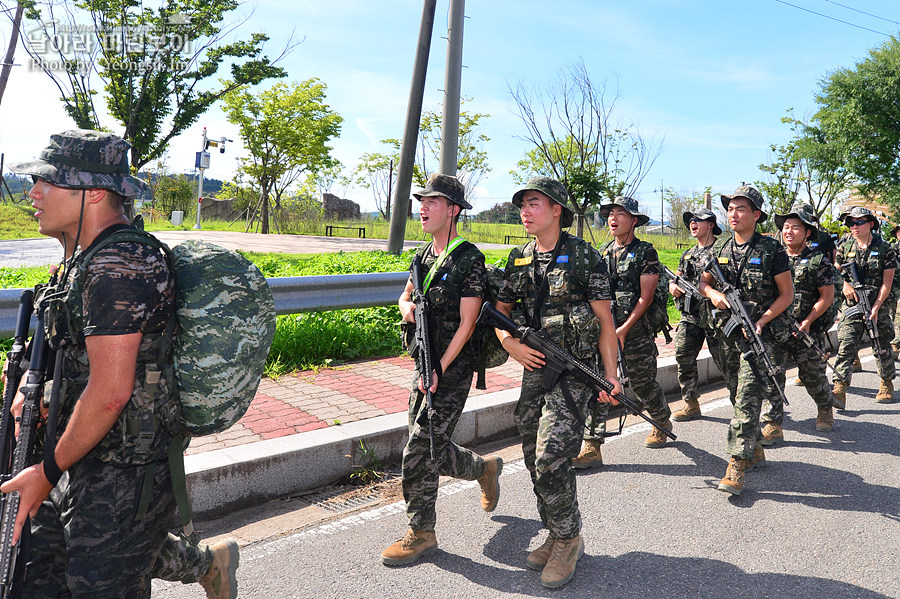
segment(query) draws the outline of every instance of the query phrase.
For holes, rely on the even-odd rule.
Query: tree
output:
[[[852,68],[838,69],[823,80],[816,101],[820,107],[815,117],[826,137],[834,143],[848,169],[857,180],[859,191],[868,196],[879,195],[895,207],[900,207],[900,104],[897,100],[900,96],[900,39],[893,37],[882,45],[869,51],[868,57],[860,61]]]
[[[355,182],[362,187],[371,189],[376,208],[383,218],[390,220],[390,207],[392,187],[396,178],[399,161],[399,156],[389,155],[381,153],[367,152],[362,155],[353,173],[356,177]]]
[[[330,155],[331,148],[326,144],[340,133],[342,117],[334,112],[324,103],[326,87],[319,79],[313,78],[303,82],[290,84],[278,83],[255,97],[243,88],[228,92],[223,96],[228,120],[240,127],[242,140],[249,154],[242,162],[239,170],[247,174],[259,187],[259,207],[262,233],[269,233],[269,212],[270,198],[274,198],[277,205],[282,195],[303,173],[315,173],[339,164]]]
[[[519,183],[534,175],[550,175],[564,184],[572,197],[577,219],[577,235],[583,235],[584,216],[589,208],[618,195],[634,195],[661,152],[662,143],[645,137],[631,124],[624,124],[614,119],[616,103],[620,96],[617,87],[610,91],[605,83],[596,84],[591,78],[582,60],[558,72],[556,81],[541,87],[528,88],[521,82],[510,90],[527,133],[519,138],[534,146],[516,166],[520,169],[512,174]]]
[[[515,205],[509,202],[495,204],[492,208],[481,212],[475,216],[474,220],[478,222],[500,224],[521,224],[520,211]]]
[[[669,187],[664,189],[663,194],[664,199],[667,205],[666,217],[671,228],[675,229],[678,235],[682,235],[686,232],[683,219],[683,214],[689,211],[693,212],[705,205],[704,195],[711,192],[711,187],[707,187],[703,192],[691,191],[684,191],[678,192],[673,188]]]
[[[237,0],[169,0],[154,9],[133,0],[85,0],[73,3],[57,0],[36,3],[29,15],[43,34],[36,39],[25,37],[25,46],[35,65],[41,68],[58,87],[66,111],[79,128],[104,129],[94,103],[97,93],[92,80],[95,75],[102,83],[107,110],[131,145],[131,165],[136,170],[162,155],[170,140],[183,132],[227,92],[271,78],[285,77],[286,72],[275,64],[294,46],[290,43],[274,61],[263,55],[263,46],[269,37],[255,32],[247,40],[228,43],[222,41],[242,24],[222,25],[223,18],[240,4]],[[219,85],[209,85],[223,63],[230,65],[230,79],[220,79]],[[89,34],[82,33],[77,19],[82,16],[90,18],[93,31]],[[46,51],[56,56],[58,60],[46,60]]]

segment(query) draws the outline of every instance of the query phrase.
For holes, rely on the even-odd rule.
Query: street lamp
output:
[[[207,151],[210,146],[219,148],[220,153],[225,153],[225,143],[233,141],[223,136],[218,140],[208,140],[206,128],[204,126],[202,137],[202,150],[196,153],[195,162],[195,168],[199,170],[197,201],[197,210],[196,223],[192,229],[198,230],[202,229],[200,221],[201,215],[202,193],[205,169],[209,168],[210,162],[210,153]]]

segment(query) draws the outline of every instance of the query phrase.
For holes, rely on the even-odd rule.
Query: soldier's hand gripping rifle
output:
[[[612,393],[613,389],[612,383],[599,374],[594,368],[574,356],[551,340],[544,331],[536,330],[530,327],[520,326],[485,301],[481,309],[479,320],[493,327],[507,332],[527,346],[542,353],[544,357],[544,388],[549,389],[553,387],[560,376],[567,373],[572,375],[584,384],[591,386],[594,390]],[[670,431],[665,429],[641,411],[641,406],[622,393],[612,395],[615,399],[633,413],[641,417],[662,433],[673,440],[678,438]]]
[[[686,280],[683,275],[678,275],[666,266],[659,263],[668,279],[675,283],[684,293],[684,312],[688,313],[692,312],[694,302],[701,302],[704,298],[698,288]]]
[[[705,270],[711,273],[717,284],[717,288],[724,295],[730,310],[731,316],[722,329],[729,338],[737,329],[741,329],[738,334],[738,342],[744,347],[743,356],[750,366],[761,385],[766,388],[765,379],[767,378],[784,403],[788,406],[788,401],[783,390],[777,380],[777,371],[770,358],[761,337],[756,331],[755,323],[749,314],[741,298],[740,291],[728,282],[715,257],[712,257]],[[760,363],[765,371],[765,378],[759,370]]]
[[[39,420],[48,360],[49,348],[45,338],[43,324],[43,309],[37,315],[37,324],[30,348],[30,364],[27,372],[20,375],[19,380],[25,379],[22,388],[24,403],[20,420],[18,437],[15,436],[15,423],[10,410],[20,381],[12,380],[12,358],[8,367],[2,417],[0,421],[0,429],[3,454],[0,472],[0,482],[6,482],[36,461],[35,440],[35,430]],[[0,495],[0,599],[10,599],[18,596],[27,559],[29,524],[27,520],[17,545],[13,546],[12,542],[20,500],[19,491]],[[24,346],[31,314],[32,296],[23,293],[16,327],[15,348]]]
[[[809,333],[800,328],[800,325],[794,320],[792,320],[792,335],[798,339],[809,348],[814,350],[819,357],[833,373],[837,380],[846,383],[847,381],[839,374],[828,360],[829,356],[818,345]]]
[[[847,317],[859,314],[863,320],[867,332],[871,340],[873,349],[879,357],[887,355],[887,350],[883,346],[877,327],[877,323],[871,319],[872,306],[868,294],[868,289],[863,283],[861,279],[855,262],[849,262],[841,266],[842,270],[850,275],[850,283],[856,292],[858,302],[853,306],[846,309],[844,313]]]
[[[415,321],[415,338],[418,349],[416,358],[424,390],[426,402],[426,413],[428,420],[431,459],[436,460],[434,438],[434,421],[435,413],[431,388],[433,384],[433,372],[437,372],[439,378],[442,374],[439,361],[434,360],[428,317],[429,313],[429,308],[423,285],[423,265],[418,255],[413,260],[412,266],[413,300],[416,306],[414,311]]]

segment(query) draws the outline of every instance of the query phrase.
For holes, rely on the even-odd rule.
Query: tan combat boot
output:
[[[573,468],[580,469],[603,466],[601,451],[602,443],[598,440],[588,439],[583,441],[581,450],[578,456],[572,460],[572,464]]]
[[[548,562],[542,571],[541,584],[548,588],[558,588],[566,584],[574,575],[577,562],[584,553],[584,543],[580,535],[570,539],[557,539],[554,544]]]
[[[894,389],[892,380],[882,380],[879,390],[875,397],[875,401],[878,403],[888,403],[892,402]]]
[[[213,561],[207,573],[200,579],[199,583],[206,592],[207,599],[236,599],[237,593],[236,570],[239,564],[239,547],[235,541],[230,539],[208,546],[213,555]]]
[[[861,372],[862,368],[861,361],[858,355],[857,355],[851,367],[851,372]]]
[[[844,410],[846,405],[846,386],[844,382],[835,380],[832,393],[832,405],[839,410]]]
[[[834,422],[833,411],[832,407],[830,406],[826,408],[818,408],[816,423],[816,430],[825,432],[833,429]]]
[[[529,554],[526,559],[526,563],[527,567],[533,570],[543,570],[550,558],[551,553],[556,540],[550,533],[542,545],[530,553]]]
[[[759,442],[757,442],[754,448],[754,452],[753,456],[748,465],[747,470],[751,469],[765,466],[766,460],[763,444]]]
[[[672,420],[677,421],[688,421],[700,418],[701,416],[701,411],[699,401],[695,399],[693,400],[686,400],[684,408],[672,414]]]
[[[782,426],[774,422],[769,422],[762,428],[762,438],[761,442],[763,446],[770,446],[775,444],[776,442],[784,440],[784,436]]]
[[[431,552],[437,548],[436,536],[434,531],[416,531],[409,529],[404,537],[385,549],[381,556],[383,564],[389,566],[400,566],[412,563],[421,557]]]
[[[665,446],[668,437],[655,427],[652,427],[650,434],[645,438],[645,447],[652,448],[661,448]],[[665,422],[657,422],[663,428],[670,431],[672,430],[672,424],[670,420],[666,420]]]
[[[745,474],[752,461],[732,456],[724,478],[720,482],[717,489],[734,495],[741,495]]]
[[[498,456],[486,459],[483,474],[477,479],[482,491],[481,504],[484,511],[489,512],[493,511],[496,507],[500,497],[499,477],[502,471],[503,465],[503,460]]]

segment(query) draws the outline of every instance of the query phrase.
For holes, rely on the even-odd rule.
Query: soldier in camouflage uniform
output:
[[[678,380],[685,407],[671,415],[674,421],[687,421],[701,417],[699,401],[697,358],[704,342],[719,370],[725,373],[724,356],[721,342],[712,326],[712,318],[709,300],[705,298],[690,298],[673,281],[669,281],[669,289],[681,314],[681,319],[676,330],[675,339]],[[676,273],[698,288],[702,272],[710,257],[710,251],[716,239],[722,232],[716,221],[716,216],[711,210],[703,208],[696,211],[683,213],[683,222],[697,242],[695,246],[686,250],[682,256]]]
[[[846,402],[846,389],[851,379],[851,368],[865,330],[865,325],[861,314],[847,315],[848,309],[856,305],[858,301],[857,292],[849,282],[850,276],[846,265],[852,262],[856,264],[857,271],[866,288],[873,312],[868,316],[875,321],[884,353],[876,356],[876,364],[882,381],[876,397],[878,403],[892,402],[895,367],[889,344],[893,339],[894,329],[888,302],[897,265],[897,259],[894,248],[876,233],[879,221],[867,208],[855,207],[846,215],[844,222],[850,229],[852,236],[838,247],[836,263],[844,275],[843,294],[845,299],[838,327],[839,346],[835,369],[844,378],[844,382],[835,379],[833,388],[834,404],[839,409],[844,409]]]
[[[58,289],[65,297],[48,300],[48,333],[52,344],[59,343],[66,385],[60,403],[59,428],[54,455],[26,469],[0,488],[5,493],[18,490],[21,494],[15,537],[19,537],[26,517],[31,511],[31,549],[23,596],[150,597],[150,578],[159,574],[187,582],[201,582],[210,598],[236,597],[235,569],[238,563],[237,545],[232,540],[210,547],[192,544],[167,532],[174,516],[175,501],[167,458],[168,445],[178,429],[171,350],[171,334],[165,331],[174,313],[174,281],[164,256],[143,243],[111,243],[83,267],[80,260],[95,243],[130,224],[124,213],[124,203],[141,193],[146,184],[129,174],[128,143],[112,134],[74,129],[51,137],[51,143],[34,162],[14,165],[12,170],[33,176],[32,198],[41,234],[59,239],[64,246],[64,263],[55,283],[39,292],[38,298]],[[83,268],[87,269],[81,293],[66,293]],[[22,409],[20,395],[13,412]]]
[[[756,223],[765,221],[767,214],[762,211],[763,196],[754,186],[745,184],[738,187],[734,194],[720,196],[734,235],[720,237],[711,250],[728,282],[740,291],[743,302],[774,364],[783,368],[781,344],[790,336],[789,319],[786,311],[793,301],[793,289],[788,258],[783,246],[776,239],[756,233]],[[717,489],[736,495],[741,494],[746,471],[764,463],[765,455],[761,444],[760,415],[763,400],[772,393],[768,379],[762,380],[756,375],[763,369],[748,361],[755,359],[752,355],[745,357],[739,346],[742,333],[739,328],[726,339],[726,352],[738,353],[738,361],[726,357],[726,365],[737,364],[737,371],[724,373],[736,381],[733,416],[728,430],[726,451],[731,458],[725,475]],[[728,303],[723,293],[715,288],[713,276],[707,271],[703,276],[700,291],[710,299],[714,308],[727,311]],[[718,321],[716,326],[720,327],[725,323]]]
[[[809,334],[820,348],[824,348],[825,334],[834,322],[833,300],[834,296],[833,266],[825,254],[808,246],[807,241],[818,238],[818,230],[815,224],[814,211],[808,206],[803,206],[796,211],[788,214],[774,216],[775,223],[781,231],[791,268],[794,294],[791,316],[803,331]],[[822,361],[817,352],[792,335],[783,346],[787,357],[793,358],[797,366],[800,381],[817,405],[816,430],[821,431],[832,431],[834,421],[833,416],[831,392],[826,373],[826,364]],[[784,407],[779,395],[775,394],[767,398],[768,407],[763,414],[762,445],[768,446],[784,439],[783,431]]]
[[[900,225],[896,225],[891,231],[889,237],[894,239],[893,247],[898,259],[898,267],[895,271],[894,281],[892,285],[891,298],[892,309],[889,311],[893,314],[894,328],[894,340],[891,345],[894,352],[895,361],[900,355],[900,308],[900,284],[897,283],[900,278]]]
[[[568,193],[559,181],[537,176],[515,193],[512,202],[518,207],[525,230],[536,239],[511,250],[506,266],[504,280],[496,302],[497,309],[509,316],[517,304],[521,306],[528,325],[543,331],[554,341],[577,357],[595,365],[600,354],[606,373],[615,373],[616,344],[607,271],[598,253],[584,241],[563,231],[572,224],[574,215],[569,206]],[[542,571],[541,583],[548,588],[561,587],[573,577],[577,561],[584,551],[572,458],[578,453],[588,405],[595,395],[589,387],[564,374],[549,388],[544,387],[544,356],[503,331],[498,330],[498,336],[509,355],[525,366],[520,397],[514,414],[521,437],[525,463],[530,473],[542,523],[550,532],[544,543],[528,555],[525,563],[529,568]],[[616,377],[608,376],[616,394],[622,390]],[[600,402],[611,401],[607,393],[600,393]]]
[[[631,386],[636,396],[644,403],[649,414],[663,428],[671,430],[671,411],[660,386],[656,380],[658,351],[655,342],[655,332],[651,328],[647,317],[658,282],[660,269],[657,251],[650,243],[636,238],[634,229],[649,222],[649,217],[640,213],[637,201],[627,197],[617,197],[613,203],[600,205],[600,213],[607,221],[614,239],[600,246],[598,250],[611,275],[610,286],[614,297],[613,314],[617,326],[616,334]],[[582,449],[574,462],[575,468],[585,468],[602,464],[601,450],[609,404],[600,404],[593,411],[586,425]],[[645,447],[660,448],[666,444],[666,436],[654,426],[645,440]]]
[[[409,403],[409,439],[402,456],[402,485],[410,526],[406,535],[383,551],[381,559],[386,566],[408,565],[437,547],[435,532],[436,517],[435,508],[440,475],[478,481],[482,490],[481,506],[487,512],[493,511],[499,499],[499,478],[503,463],[499,457],[485,458],[452,442],[451,437],[465,404],[472,382],[477,357],[469,341],[475,328],[487,284],[484,256],[475,246],[457,235],[457,221],[462,210],[472,208],[465,198],[465,188],[456,177],[435,173],[429,179],[425,188],[412,194],[420,201],[420,218],[423,231],[432,235],[432,241],[416,251],[428,272],[422,285],[429,305],[429,321],[434,359],[439,359],[431,388],[435,413],[432,420],[436,460],[431,460],[428,411],[422,381],[422,372],[415,371]],[[414,332],[415,304],[412,298],[414,288],[411,278],[398,301],[406,332]]]

